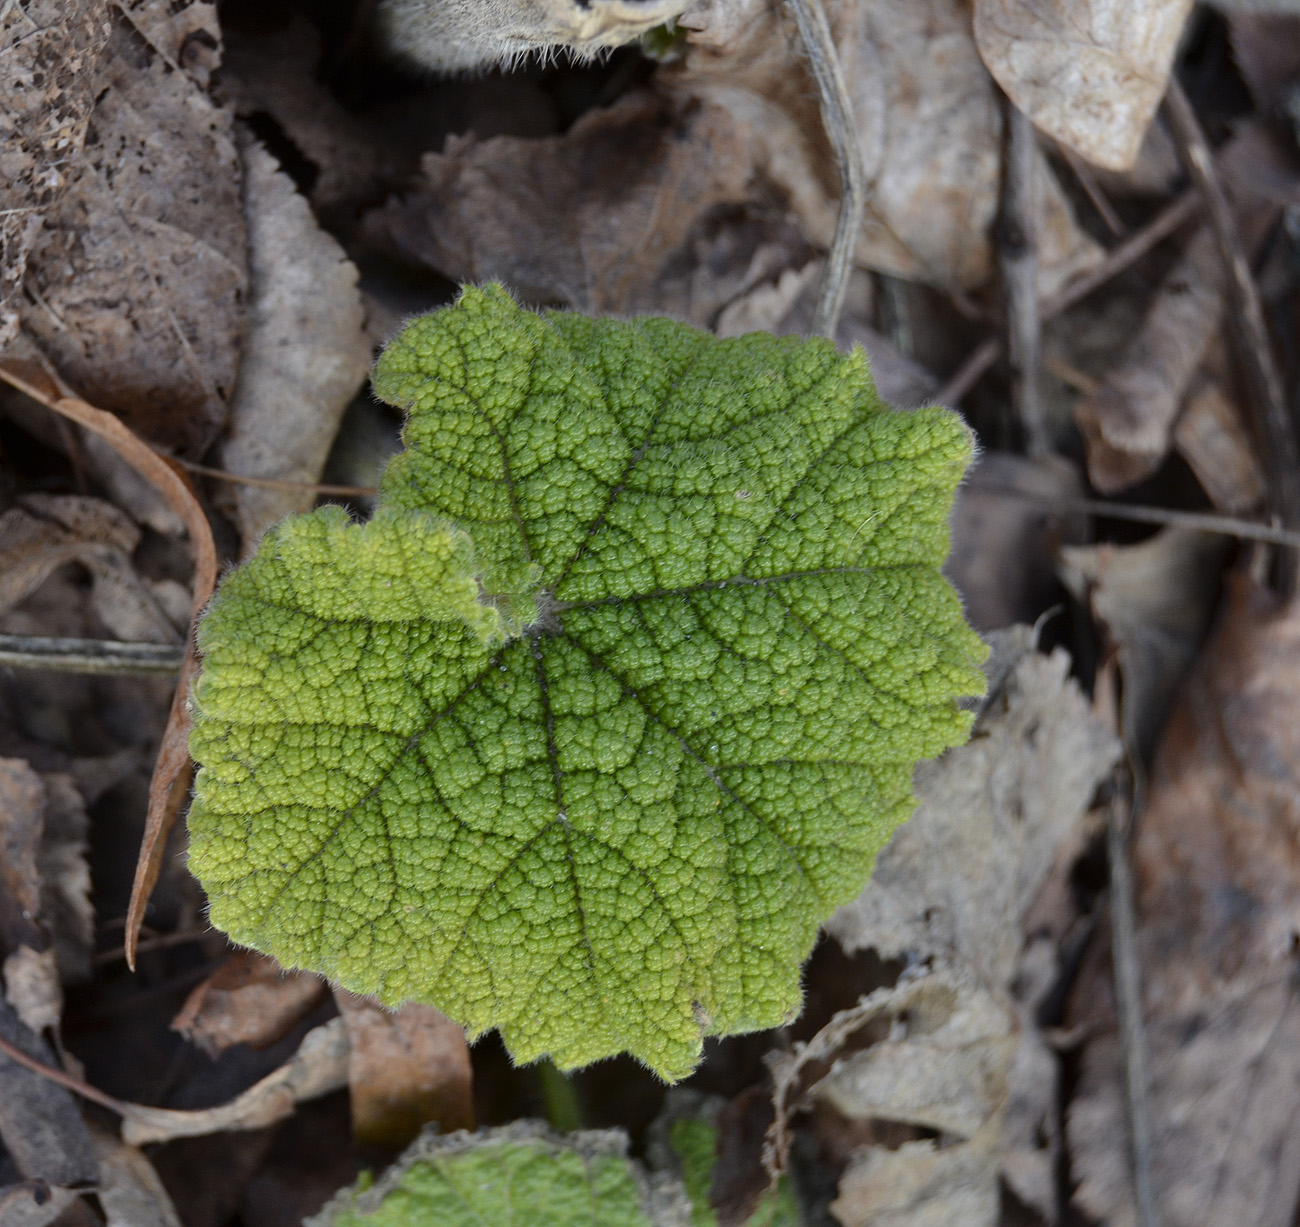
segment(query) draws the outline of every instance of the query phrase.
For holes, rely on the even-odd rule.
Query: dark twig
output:
[[[1058,143],[1056,148],[1070,168],[1075,178],[1089,199],[1101,220],[1116,238],[1123,238],[1127,231],[1109,199],[1105,194],[1088,164],[1066,144]]]
[[[185,645],[174,645],[0,634],[0,665],[49,671],[96,675],[173,675],[179,670],[185,655]]]
[[[1037,220],[1039,212],[1039,176],[1037,140],[1032,123],[1009,99],[1004,98],[1003,186],[998,241],[1007,329],[1007,345],[1014,409],[1023,431],[1027,453],[1032,457],[1047,455],[1052,449],[1039,394],[1041,323],[1037,287]]]
[[[1141,976],[1137,950],[1134,887],[1129,855],[1129,837],[1140,808],[1139,792],[1130,779],[1128,788],[1115,797],[1107,807],[1107,845],[1109,862],[1113,968],[1130,1132],[1131,1159],[1139,1227],[1159,1227],[1160,1221],[1152,1171],[1152,1132],[1149,1097],[1148,1056],[1141,1002]]]
[[[376,494],[375,487],[310,482],[279,478],[256,477],[236,474],[220,469],[178,458],[172,458],[189,472],[224,482],[260,488],[307,492],[325,496],[356,497],[368,497]]]
[[[1044,301],[1041,307],[1041,317],[1045,322],[1068,309],[1129,267],[1194,216],[1201,206],[1196,192],[1188,191],[1163,210],[1145,226],[1111,250],[1097,267],[1067,286],[1055,296]],[[934,399],[938,403],[952,405],[958,403],[998,359],[1002,352],[1000,339],[993,337],[982,342],[967,358]]]
[[[1010,486],[980,484],[976,489],[1045,506],[1063,513],[1083,514],[1119,520],[1176,527],[1300,549],[1300,532],[1238,518],[1210,513],[1192,512],[1096,499],[1046,496]]]
[[[851,273],[857,236],[860,231],[866,196],[866,177],[852,108],[822,0],[787,0],[797,23],[820,96],[823,123],[834,152],[841,181],[841,203],[837,225],[812,326],[813,333],[833,338]]]
[[[1269,508],[1285,528],[1300,528],[1300,455],[1288,413],[1285,394],[1265,320],[1262,304],[1226,193],[1216,171],[1213,155],[1188,98],[1176,81],[1171,81],[1165,100],[1165,110],[1176,145],[1195,186],[1201,196],[1229,278],[1230,313],[1247,382],[1258,439],[1269,480]],[[1285,550],[1279,558],[1278,585],[1284,595],[1294,596],[1300,588],[1300,558],[1294,550]]]
[[[0,1036],[0,1054],[27,1069],[127,1119],[136,1117],[137,1113],[134,1105],[124,1102],[61,1070],[47,1065],[23,1051],[6,1039]]]

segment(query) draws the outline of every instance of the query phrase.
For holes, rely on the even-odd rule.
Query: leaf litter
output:
[[[1150,781],[1131,842],[1153,1142],[1146,1171],[1163,1222],[1292,1222],[1300,1202],[1290,1105],[1293,761],[1294,614],[1276,558],[1223,536],[1135,528],[1111,500],[1253,518],[1277,496],[1224,267],[1205,215],[1143,238],[1188,186],[1158,105],[1177,77],[1207,128],[1282,359],[1295,348],[1300,20],[1292,4],[1084,0],[826,0],[851,94],[869,189],[840,343],[864,343],[891,401],[916,406],[953,387],[985,450],[955,514],[951,575],[982,631],[1040,621],[1036,650],[1027,632],[1000,636],[976,738],[917,776],[922,805],[806,969],[806,1015],[786,1029],[712,1044],[693,1083],[717,1112],[717,1221],[747,1222],[759,1188],[759,1138],[774,1077],[796,1199],[805,1222],[1144,1223],[1134,1189],[1124,1068],[1132,1039],[1115,1025],[1101,809],[1126,788],[1109,725],[1125,728]],[[413,314],[450,301],[457,281],[499,278],[531,305],[671,315],[726,334],[807,331],[837,213],[839,182],[794,24],[777,0],[695,0],[672,30],[596,65],[529,65],[472,78],[408,73],[382,57],[362,2],[0,3],[0,624],[6,638],[184,644],[217,560],[235,561],[286,511],[309,508],[325,471],[369,487],[397,432],[362,386],[373,348]],[[17,668],[0,674],[0,754],[5,762],[5,899],[4,1033],[32,1055],[155,1115],[125,1121],[144,1153],[81,1114],[67,1090],[2,1060],[0,1199],[6,1224],[93,1212],[108,1223],[297,1224],[368,1165],[382,1169],[423,1120],[487,1128],[558,1111],[644,1144],[672,1117],[660,1086],[628,1061],[562,1076],[513,1067],[491,1038],[471,1047],[442,1019],[331,999],[322,981],[225,948],[184,865],[185,838],[161,819],[186,803],[184,683]],[[1076,295],[1047,327],[1041,380],[1055,455],[1023,456],[1005,369],[979,352],[1005,335],[997,269],[1011,237],[996,224],[1005,181],[1002,90],[1039,126],[1037,276],[1041,300]],[[133,973],[119,955],[150,780],[174,693],[168,759],[131,926],[143,921]],[[181,477],[150,449],[270,484]],[[186,526],[215,544],[196,581]]]

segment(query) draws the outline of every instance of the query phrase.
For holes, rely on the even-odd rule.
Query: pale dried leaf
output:
[[[1243,577],[1233,581],[1221,624],[1194,667],[1162,737],[1132,855],[1137,888],[1138,945],[1151,1084],[1156,1195],[1167,1227],[1200,1227],[1207,1223],[1249,1223],[1253,1227],[1290,1227],[1300,1206],[1300,1135],[1293,1087],[1300,1078],[1300,1013],[1295,1002],[1295,935],[1300,929],[1300,863],[1295,836],[1300,821],[1300,604],[1287,603]],[[1110,970],[1102,948],[1080,974],[1069,1019],[1101,1034],[1083,1050],[1083,1083],[1067,1117],[1079,1202],[1088,1213],[1116,1227],[1136,1223],[1127,1172],[1121,1057],[1108,1007]]]
[[[292,1115],[296,1104],[317,1098],[347,1086],[349,1046],[346,1024],[339,1017],[309,1032],[292,1059],[232,1101],[209,1109],[186,1111],[133,1105],[131,1115],[123,1121],[122,1138],[129,1144],[138,1146],[153,1142],[229,1131],[259,1129]]]
[[[952,972],[943,971],[871,994],[858,1009],[864,1026],[873,1013],[889,1023],[888,1038],[837,1061],[832,1071],[812,1088],[812,1097],[827,1101],[843,1115],[855,1119],[884,1119],[933,1129],[967,1140],[996,1115],[1007,1094],[1007,1070],[1016,1042],[1016,1019],[1007,1002]]]
[[[0,918],[0,940],[6,948],[39,944],[35,920],[40,904],[40,883],[35,860],[43,826],[46,795],[40,777],[24,760],[0,758]]]
[[[372,355],[357,286],[358,272],[337,242],[317,224],[308,205],[275,160],[260,144],[249,144],[243,149],[251,290],[248,337],[231,408],[229,434],[223,448],[224,468],[238,475],[318,482],[345,408],[365,383]],[[310,511],[316,500],[313,492],[234,486],[229,497],[246,552],[251,551],[266,530],[290,513]]]
[[[1011,99],[1039,128],[1100,166],[1120,170],[1133,166],[1147,127],[1165,92],[1181,32],[1194,0],[975,0],[975,37],[986,66]]]
[[[140,539],[140,531],[124,514],[107,502],[89,496],[28,494],[0,517],[0,613],[5,612],[32,593],[59,567],[74,562],[84,566],[93,580],[91,603],[98,617],[115,637],[129,641],[178,642],[182,635],[132,566],[130,557]]]
[[[223,425],[237,368],[247,277],[238,167],[228,118],[184,70],[185,48],[220,47],[213,4],[134,0],[113,6],[113,31],[94,73],[95,104],[88,129],[93,136],[75,176],[29,257],[22,325],[81,393],[154,441],[198,456]]]
[[[1144,324],[1098,388],[1075,404],[1074,416],[1087,445],[1089,475],[1094,485],[1104,493],[1115,493],[1147,477],[1162,464],[1169,451],[1171,431],[1184,396],[1223,317],[1227,287],[1215,239],[1207,227],[1199,229],[1150,302]]]
[[[1246,428],[1243,407],[1227,395],[1220,381],[1210,381],[1192,393],[1187,399],[1174,427],[1173,444],[1191,468],[1215,507],[1228,514],[1249,513],[1263,502],[1266,492],[1265,478],[1251,437]]]
[[[87,799],[69,774],[48,773],[42,776],[47,798],[42,836],[37,853],[37,868],[40,878],[40,919],[51,940],[59,981],[66,984],[89,979],[94,938],[94,911],[89,860],[90,820],[86,809]],[[128,755],[126,760],[133,765],[135,755]]]
[[[3,965],[4,995],[25,1027],[37,1034],[58,1026],[63,1012],[63,996],[53,949],[38,950],[22,944],[6,957]]]
[[[80,157],[93,98],[92,71],[108,34],[107,0],[13,0],[0,6],[0,192],[0,350],[16,335],[19,321],[15,298],[26,271],[28,255],[39,234],[46,212],[57,205]]]
[[[473,1127],[470,1056],[463,1029],[432,1007],[411,1002],[392,1012],[372,1000],[336,989],[335,998],[348,1028],[351,1047],[349,1079],[354,1137],[363,1144],[397,1146],[409,1143],[425,1124],[436,1122],[443,1133]]]
[[[974,974],[981,985],[1004,990],[1013,980],[1023,939],[1020,922],[1053,863],[1056,851],[1082,820],[1094,790],[1116,760],[1119,749],[1110,733],[1090,714],[1088,704],[1069,675],[1069,657],[1059,650],[1048,656],[1030,654],[1014,665],[1001,689],[992,695],[969,743],[919,767],[914,781],[921,804],[880,855],[871,881],[857,900],[839,909],[828,922],[827,930],[851,951],[873,947],[888,958],[903,954],[934,958]]]
[[[982,1137],[969,1143],[943,1148],[931,1141],[907,1142],[895,1151],[875,1146],[858,1151],[841,1180],[838,1197],[831,1205],[831,1211],[844,1227],[993,1227],[1000,1222],[1000,1196],[997,1182],[999,1163],[994,1140]]]
[[[1118,661],[1123,677],[1123,722],[1129,741],[1146,758],[1150,755],[1180,683],[1208,629],[1218,596],[1220,573],[1231,546],[1223,536],[1170,527],[1133,546],[1100,545],[1062,548],[1060,575],[1076,598],[1089,604],[1093,614],[1118,648]]]
[[[1075,466],[1061,456],[1032,458],[1004,451],[982,450],[958,492],[952,520],[952,545],[944,570],[962,596],[969,622],[981,633],[1019,623],[1033,623],[1061,598],[1053,573],[1053,563],[1060,540],[1083,540],[1084,524],[1080,516],[1062,515],[1051,507],[1052,500],[1083,496],[1083,485]]]
[[[90,1140],[77,1103],[69,1090],[4,1056],[0,1056],[0,1141],[22,1176],[56,1185],[87,1184],[96,1178],[96,1166]],[[0,1036],[36,1061],[49,1067],[57,1063],[48,1044],[22,1022],[8,1002],[0,999]]]
[[[107,1220],[107,1227],[182,1227],[181,1221],[163,1184],[149,1159],[138,1149],[124,1143],[113,1133],[102,1127],[93,1127],[91,1137],[99,1167],[99,1181],[96,1194]]]
[[[213,1058],[237,1043],[261,1049],[282,1039],[324,1000],[328,986],[318,975],[302,972],[286,972],[274,959],[251,951],[236,951],[220,967],[193,989],[170,1026]]]

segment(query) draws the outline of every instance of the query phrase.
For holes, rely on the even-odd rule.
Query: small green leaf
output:
[[[648,1178],[625,1154],[626,1136],[610,1130],[560,1136],[529,1122],[473,1134],[423,1135],[372,1188],[344,1191],[305,1227],[505,1227],[686,1227],[689,1213],[682,1189],[665,1177]]]
[[[201,765],[191,817],[191,866],[210,894],[212,921],[235,939],[394,1004],[411,998],[432,1003],[476,1034],[496,1026],[517,1061],[549,1054],[564,1069],[627,1050],[669,1080],[688,1075],[700,1058],[702,1036],[778,1026],[800,1007],[799,971],[823,918],[858,892],[879,849],[913,808],[912,766],[965,738],[969,722],[954,697],[983,691],[982,648],[939,570],[947,551],[947,512],[971,451],[967,428],[940,408],[896,414],[878,400],[862,353],[842,357],[829,343],[756,335],[724,342],[667,320],[612,321],[523,311],[493,285],[412,324],[388,347],[374,374],[377,393],[408,411],[404,452],[385,471],[376,519],[356,527],[332,509],[285,523],[223,585],[199,634],[205,669],[194,695],[193,755]]]

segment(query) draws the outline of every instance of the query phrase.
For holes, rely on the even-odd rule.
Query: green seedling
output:
[[[705,1037],[779,1026],[800,1009],[800,970],[823,918],[862,889],[877,852],[913,808],[913,765],[966,738],[970,718],[954,700],[983,691],[982,648],[942,573],[952,496],[972,453],[967,427],[942,408],[896,413],[879,401],[860,350],[844,357],[829,342],[757,335],[723,341],[666,319],[615,321],[522,310],[496,285],[410,324],[386,349],[373,376],[377,395],[407,411],[405,450],[386,470],[374,519],[357,525],[336,507],[286,521],[266,536],[253,560],[227,576],[198,634],[204,669],[195,690],[192,753],[200,766],[190,824],[190,865],[209,893],[212,922],[243,943],[394,1005],[410,999],[433,1004],[476,1035],[495,1026],[518,1062],[549,1055],[564,1069],[628,1051],[668,1081],[691,1073]]]

